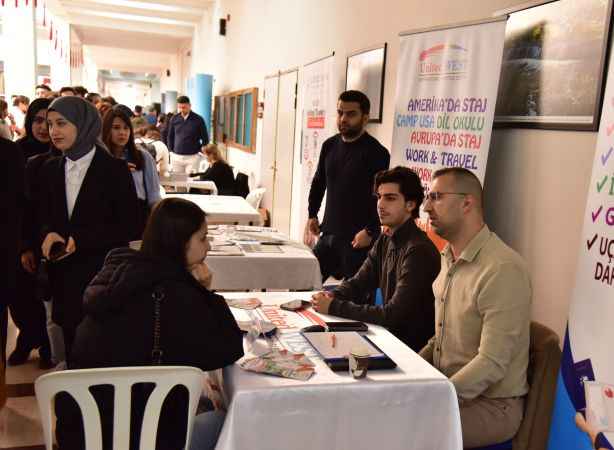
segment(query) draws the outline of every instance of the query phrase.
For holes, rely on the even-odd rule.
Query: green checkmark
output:
[[[597,188],[598,192],[602,192],[601,191],[606,183],[608,179],[608,177],[609,176],[605,175],[601,182],[597,182]]]

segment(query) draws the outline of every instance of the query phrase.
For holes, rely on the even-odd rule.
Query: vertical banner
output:
[[[584,217],[575,287],[572,296],[557,388],[548,450],[592,450],[591,439],[600,433],[596,448],[612,448],[614,441],[614,359],[612,349],[614,330],[612,323],[614,315],[614,121],[614,65],[610,63],[608,73],[596,150]]]
[[[302,73],[302,87],[303,103],[301,133],[302,138],[301,147],[301,187],[300,208],[301,214],[300,219],[301,233],[304,228],[308,218],[308,197],[313,177],[317,168],[322,143],[336,133],[336,98],[334,74],[334,55],[325,58],[304,66]]]
[[[483,183],[487,161],[501,67],[506,17],[430,30],[405,33],[401,35],[391,156],[391,167],[398,165],[411,167],[420,177],[427,193],[430,188],[433,172],[439,168],[456,166],[472,170]],[[421,212],[420,225],[426,228],[425,213]]]

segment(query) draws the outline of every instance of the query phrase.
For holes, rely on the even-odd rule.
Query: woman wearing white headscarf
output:
[[[76,328],[83,316],[82,303],[84,289],[102,266],[106,255],[111,249],[127,245],[131,239],[136,239],[136,225],[137,197],[133,181],[126,163],[111,156],[104,146],[97,142],[101,129],[101,120],[95,107],[79,97],[62,97],[53,101],[49,107],[47,118],[50,136],[54,147],[61,151],[63,156],[50,159],[41,170],[47,188],[42,202],[44,206],[42,221],[42,254],[50,261],[49,268],[50,283],[53,299],[53,319],[63,330],[67,359],[69,356]]]

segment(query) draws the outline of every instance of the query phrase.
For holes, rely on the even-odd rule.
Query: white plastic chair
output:
[[[187,419],[186,450],[189,446],[194,419],[202,389],[203,372],[199,368],[179,366],[155,366],[151,367],[131,367],[70,370],[51,373],[39,377],[35,383],[36,396],[41,416],[46,450],[53,450],[52,423],[53,401],[57,393],[64,391],[72,395],[80,408],[83,418],[86,449],[91,450],[102,450],[102,435],[100,413],[96,402],[89,389],[92,385],[114,385],[113,449],[118,450],[125,450],[129,448],[130,434],[130,406],[132,385],[139,383],[154,383],[155,387],[148,399],[143,418],[140,441],[140,450],[150,450],[155,448],[158,425],[162,405],[170,390],[177,385],[184,385],[189,391],[189,401]]]
[[[265,192],[266,192],[266,188],[260,187],[262,188],[257,188],[252,191],[247,195],[246,200],[254,209],[258,210],[259,207]]]

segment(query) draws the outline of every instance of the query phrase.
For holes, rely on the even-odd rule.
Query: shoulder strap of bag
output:
[[[155,365],[161,365],[163,357],[163,352],[160,346],[161,322],[160,317],[162,300],[164,299],[165,295],[161,288],[156,288],[152,293],[152,298],[154,302],[154,339],[152,353],[152,363]]]

